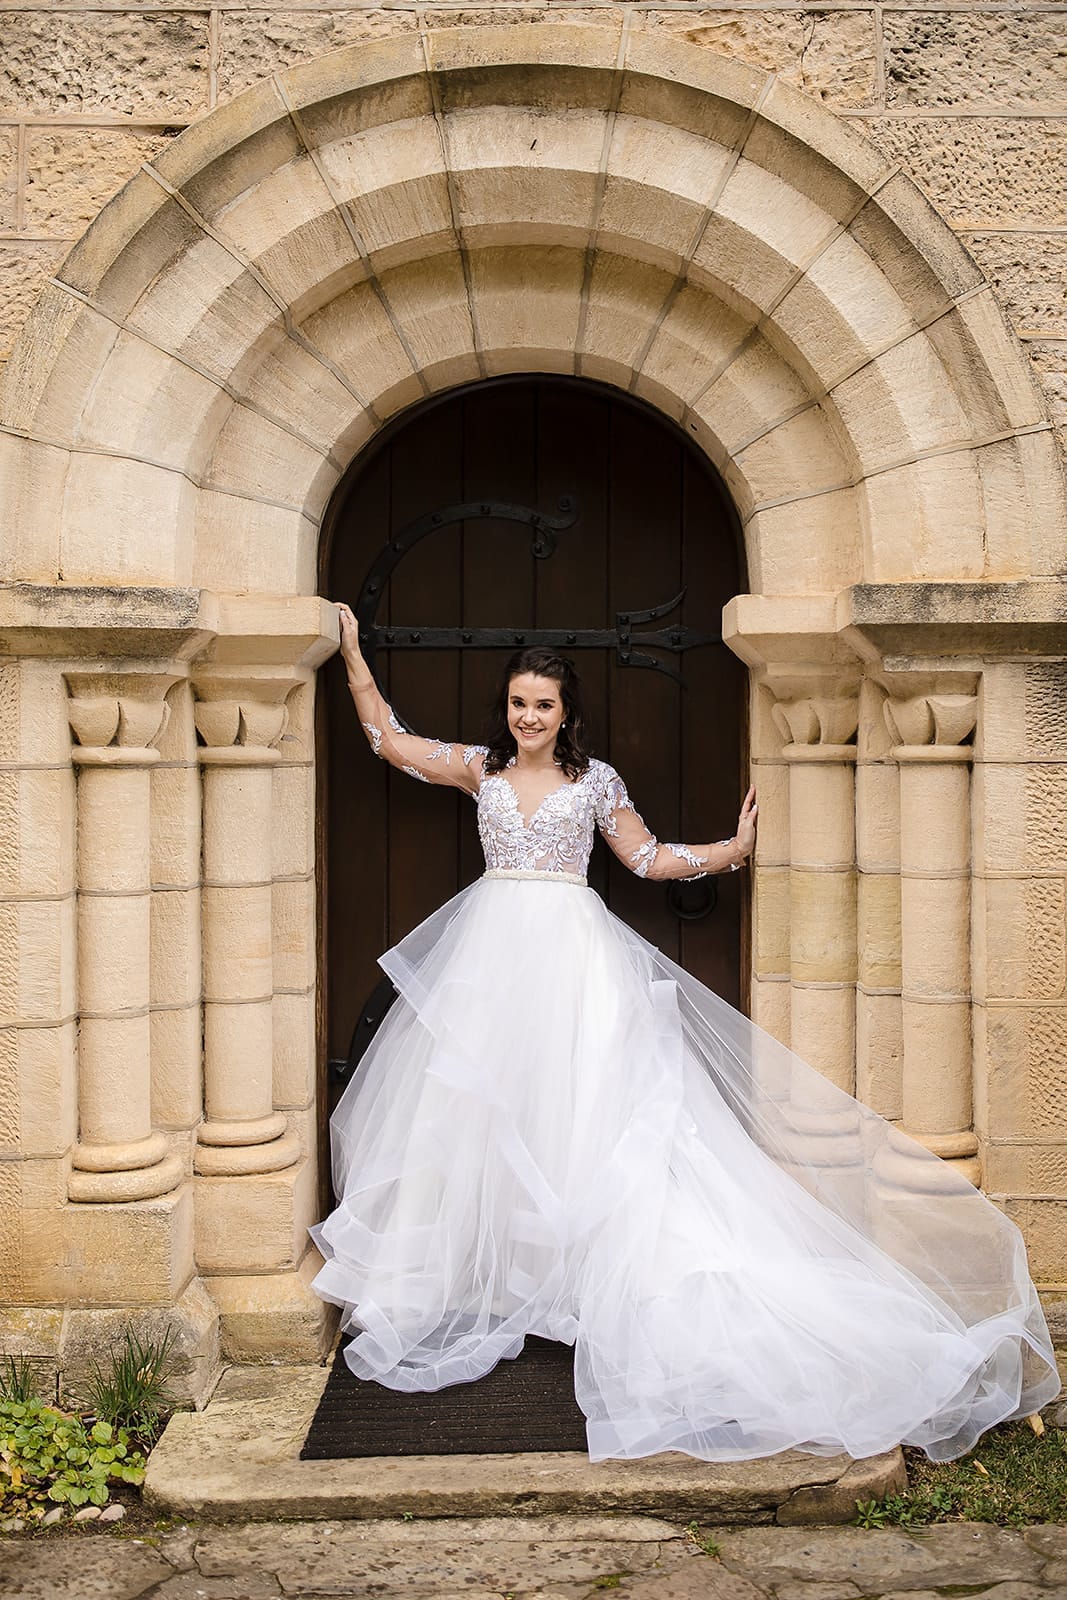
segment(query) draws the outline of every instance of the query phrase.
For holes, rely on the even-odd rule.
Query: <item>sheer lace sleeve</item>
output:
[[[706,855],[698,853],[698,849],[684,844],[660,843],[647,827],[634,806],[621,777],[610,767],[605,767],[603,784],[596,806],[597,826],[611,849],[622,862],[640,877],[656,880],[701,878],[708,874],[711,863]]]
[[[352,691],[360,721],[374,754],[408,775],[421,781],[458,787],[473,795],[478,793],[486,747],[434,740],[406,732],[390,706],[375,686]]]

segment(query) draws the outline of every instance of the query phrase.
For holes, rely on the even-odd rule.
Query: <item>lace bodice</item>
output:
[[[618,773],[605,762],[593,759],[581,777],[571,783],[560,770],[560,784],[546,795],[527,818],[507,770],[484,774],[486,747],[431,740],[407,732],[377,690],[360,690],[361,716],[365,701],[372,708],[362,723],[374,753],[417,780],[460,787],[477,801],[479,833],[488,869],[585,874],[597,830],[620,859],[641,878],[695,878],[705,876],[708,863],[686,844],[659,843],[637,812]]]

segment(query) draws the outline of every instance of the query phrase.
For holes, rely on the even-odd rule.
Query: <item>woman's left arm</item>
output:
[[[597,823],[608,845],[624,864],[639,876],[655,880],[691,879],[740,869],[754,849],[757,805],[754,786],[749,789],[741,807],[736,834],[730,839],[703,845],[660,843],[647,827],[635,808],[620,777],[609,769],[609,774],[597,810]]]

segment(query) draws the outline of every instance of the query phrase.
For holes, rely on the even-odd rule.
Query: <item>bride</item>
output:
[[[577,677],[571,662],[545,649],[525,649],[509,662],[487,746],[438,742],[406,733],[380,694],[360,651],[355,616],[339,606],[342,650],[357,711],[375,753],[418,780],[457,786],[475,799],[487,871],[380,959],[400,994],[331,1119],[337,1209],[312,1231],[325,1259],[314,1288],[343,1309],[347,1362],[357,1376],[408,1392],[475,1380],[520,1351],[528,1333],[575,1345],[575,1385],[593,1461],[678,1450],[712,1461],[764,1456],[787,1449],[862,1457],[908,1442],[943,1460],[963,1454],[990,1425],[1034,1412],[1060,1390],[1050,1341],[1017,1228],[953,1169],[833,1085],[616,919],[584,881],[595,831],[639,877],[690,878],[739,868],[754,849],[756,798],[749,789],[732,839],[710,845],[660,844],[644,825],[616,771],[588,755]]]

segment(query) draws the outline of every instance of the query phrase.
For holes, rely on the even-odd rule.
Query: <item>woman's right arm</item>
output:
[[[374,753],[408,775],[427,782],[458,787],[473,795],[477,794],[481,779],[484,748],[428,739],[405,731],[381,693],[360,650],[357,621],[348,604],[340,603],[338,609],[342,656],[345,664],[349,688],[362,726]]]

